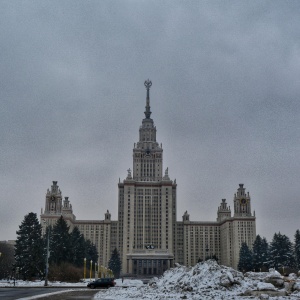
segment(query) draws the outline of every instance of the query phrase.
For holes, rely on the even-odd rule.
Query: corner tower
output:
[[[62,215],[70,227],[70,231],[74,228],[73,223],[76,218],[73,212],[72,205],[70,204],[69,197],[65,197],[62,201],[62,193],[57,183],[57,181],[53,181],[52,184],[51,189],[47,189],[46,196],[45,205],[45,209],[41,211],[40,219],[42,227],[42,233],[44,234],[47,226],[54,226],[57,221]]]
[[[236,194],[234,196],[234,216],[237,217],[251,217],[251,199],[248,191],[246,194],[245,189],[243,184],[239,184],[239,187]]]
[[[52,183],[51,190],[48,189],[46,195],[45,210],[45,214],[56,215],[60,216],[62,211],[62,196],[61,189],[60,191],[58,184],[57,186],[57,181],[53,181]]]

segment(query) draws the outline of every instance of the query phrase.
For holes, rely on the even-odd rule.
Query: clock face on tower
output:
[[[247,201],[246,200],[245,198],[242,198],[240,201],[241,204],[244,205],[245,205]]]

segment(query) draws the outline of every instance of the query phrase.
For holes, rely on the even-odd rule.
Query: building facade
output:
[[[251,249],[256,236],[256,222],[255,213],[251,214],[251,199],[249,193],[245,191],[244,185],[240,184],[233,201],[234,207],[233,215],[224,198],[218,208],[216,221],[207,222],[191,221],[187,210],[182,217],[182,221],[176,221],[177,209],[177,187],[176,180],[171,180],[168,173],[168,168],[163,171],[163,149],[156,139],[156,128],[151,117],[150,102],[150,93],[151,81],[147,80],[145,84],[147,93],[146,98],[145,116],[139,129],[139,141],[133,145],[133,170],[129,169],[126,179],[118,182],[118,220],[111,220],[111,215],[107,209],[103,220],[76,220],[69,198],[63,196],[55,180],[46,194],[45,208],[41,212],[41,222],[44,231],[47,225],[54,225],[57,220],[62,215],[72,230],[76,225],[84,236],[96,245],[99,253],[99,264],[107,266],[113,249],[117,248],[121,256],[123,274],[130,274],[138,276],[146,276],[159,275],[176,263],[187,265],[194,265],[199,261],[213,256],[217,257],[221,264],[237,268],[241,243],[246,242]]]

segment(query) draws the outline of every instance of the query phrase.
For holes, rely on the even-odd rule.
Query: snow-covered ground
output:
[[[94,299],[112,300],[139,299],[181,299],[208,300],[212,299],[216,300],[223,299],[272,299],[276,300],[291,299],[300,299],[300,280],[294,275],[284,279],[278,272],[271,270],[270,272],[260,273],[249,272],[244,275],[240,272],[228,267],[218,265],[215,261],[212,260],[200,263],[193,267],[178,266],[165,272],[162,277],[153,279],[146,285],[137,286],[125,288],[118,287],[109,289],[104,293],[97,293]]]
[[[36,280],[38,281],[28,281],[16,280],[15,282],[15,286],[18,287],[33,287],[44,286],[45,281]],[[59,282],[50,282],[49,280],[48,285],[50,286],[54,286],[61,287],[65,286],[72,287],[86,287],[88,281],[84,282],[75,283]],[[12,280],[0,280],[0,287],[10,287],[14,286],[14,281]]]
[[[124,279],[124,282],[120,279],[116,279],[116,287],[111,288],[104,292],[103,290],[95,295],[94,299],[112,300],[145,299],[173,299],[208,300],[212,299],[216,300],[227,299],[235,300],[240,299],[257,299],[284,300],[289,299],[293,300],[300,299],[300,277],[298,278],[296,274],[292,274],[288,277],[284,277],[274,270],[258,273],[250,272],[243,274],[231,268],[219,265],[214,260],[210,260],[205,262],[199,263],[193,267],[178,266],[165,272],[160,278],[153,278],[146,286],[139,280],[134,280]],[[89,279],[84,282],[76,283],[54,282],[49,282],[49,286],[85,287]],[[44,286],[44,281],[29,282],[23,281],[16,281],[16,286]],[[13,281],[1,280],[0,287],[7,286],[13,286]]]
[[[87,287],[87,283],[91,280],[89,279],[83,282],[77,283],[55,282],[48,281],[48,285],[54,287],[65,287],[65,289],[61,291],[55,291],[57,292],[50,291],[53,289],[49,289],[46,294],[41,294],[33,296],[22,298],[19,300],[36,300],[45,297],[51,296],[53,295],[67,293],[76,290],[86,289]],[[17,280],[15,283],[16,288],[17,287],[35,287],[44,286],[44,281],[25,281]],[[116,286],[121,287],[125,285],[130,287],[135,286],[139,286],[143,285],[143,282],[139,280],[125,280],[124,279],[123,284],[121,279],[117,279],[116,282]],[[0,287],[13,287],[14,285],[14,281],[13,280],[7,281],[9,280],[0,280]]]
[[[80,282],[76,283],[61,282],[55,281],[56,282],[50,281],[48,283],[49,286],[62,287],[66,286],[67,287],[86,287],[88,282],[90,282],[90,279]],[[115,280],[116,284],[116,287],[123,287],[121,286],[131,287],[133,286],[138,287],[143,285],[143,282],[140,280],[133,280],[125,279],[124,278],[123,283],[121,279],[117,279]],[[44,286],[45,282],[40,280],[34,281],[28,281],[16,280],[15,282],[15,286],[18,287],[33,287]],[[0,287],[10,287],[14,286],[14,281],[12,280],[0,280]],[[93,282],[94,278],[92,278]]]

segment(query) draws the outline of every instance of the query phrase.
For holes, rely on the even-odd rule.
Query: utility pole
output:
[[[50,227],[46,227],[47,235],[47,240],[46,257],[46,264],[45,277],[45,281],[44,286],[48,286],[48,277],[49,261],[49,241]],[[44,219],[44,223],[47,224],[47,223]]]

